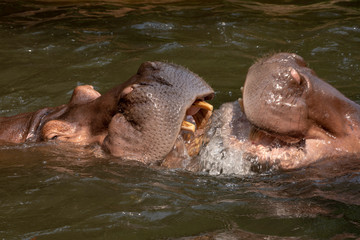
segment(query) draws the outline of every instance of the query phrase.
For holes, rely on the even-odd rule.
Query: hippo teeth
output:
[[[190,112],[187,112],[192,118],[195,122],[195,124],[189,122],[185,120],[182,122],[181,129],[184,130],[194,133],[195,133],[196,129],[196,127],[199,128],[203,128],[207,121],[210,117],[212,113],[213,109],[212,105],[206,102],[201,100],[197,100],[192,104]],[[194,108],[198,108],[201,110],[194,110],[196,111],[195,115],[193,112]]]
[[[198,100],[199,101],[195,101],[193,104],[193,106],[198,107],[202,109],[208,110],[209,111],[213,111],[213,106],[210,104],[204,101]]]
[[[241,97],[240,99],[239,97],[238,102],[243,113],[244,111],[245,113],[244,108],[243,100]]]
[[[184,120],[182,123],[181,128],[183,130],[189,131],[193,133],[194,133],[196,128],[194,124],[191,123]]]

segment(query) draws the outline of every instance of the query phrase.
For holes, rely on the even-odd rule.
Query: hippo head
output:
[[[244,111],[248,119],[257,127],[280,137],[287,142],[300,141],[300,139],[337,137],[344,134],[345,130],[344,122],[340,120],[338,115],[340,110],[347,99],[333,87],[317,77],[314,71],[308,67],[304,60],[299,56],[295,54],[285,53],[279,53],[268,58],[262,59],[249,69],[244,87],[243,96]]]
[[[243,98],[240,102],[243,106],[244,113],[255,129],[252,133],[252,137],[263,140],[275,139],[279,140],[276,149],[282,148],[281,152],[286,152],[292,147],[297,147],[302,156],[301,161],[307,162],[316,160],[323,157],[354,153],[359,154],[359,130],[358,126],[360,113],[358,105],[348,99],[333,87],[318,77],[313,70],[308,67],[302,57],[291,53],[279,53],[268,57],[263,58],[250,67],[246,79],[243,90]],[[296,166],[295,161],[290,160],[292,166]]]
[[[195,131],[194,126],[184,121],[187,114],[194,115],[197,125],[200,126],[207,112],[212,110],[207,107],[202,107],[200,103],[213,97],[213,91],[201,78],[185,68],[176,65],[159,62],[148,62],[141,65],[137,74],[130,80],[129,84],[123,91],[118,103],[118,112],[113,117],[109,125],[109,130],[103,144],[104,148],[114,155],[129,159],[140,159],[144,162],[149,162],[162,159],[168,154],[174,145],[182,127],[186,129],[191,128]]]
[[[214,92],[208,84],[196,74],[178,65],[160,62],[145,62],[139,68],[137,74],[124,83],[114,88],[102,96],[91,88],[82,86],[75,89],[73,96],[69,104],[52,114],[51,119],[44,123],[41,132],[41,138],[46,141],[75,142],[85,144],[96,142],[112,155],[126,159],[137,160],[146,163],[152,163],[162,160],[172,149],[182,129],[194,132],[198,129],[202,128],[211,115],[212,106],[204,101],[213,98]],[[192,116],[195,125],[185,121],[187,116]]]

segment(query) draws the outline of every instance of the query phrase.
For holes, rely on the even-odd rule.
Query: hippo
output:
[[[322,80],[307,65],[301,56],[290,53],[278,53],[259,60],[250,67],[242,90],[243,98],[235,102],[224,104],[212,114],[213,107],[205,101],[214,98],[214,92],[208,84],[196,74],[178,65],[159,62],[147,62],[142,64],[137,73],[127,81],[102,95],[88,85],[76,87],[68,104],[9,117],[0,117],[0,144],[47,141],[60,144],[67,143],[84,145],[97,144],[106,152],[121,159],[138,161],[146,164],[171,168],[182,168],[192,171],[205,171],[215,174],[247,174],[272,169],[292,170],[307,166],[325,159],[353,158],[357,161],[360,153],[360,106],[348,99],[333,87]]]
[[[98,144],[106,152],[113,156],[128,160],[135,160],[148,164],[173,166],[176,161],[180,163],[187,157],[186,145],[192,141],[182,139],[190,132],[195,137],[203,129],[212,113],[212,106],[205,101],[213,99],[214,91],[202,78],[185,68],[175,64],[160,62],[144,62],[139,68],[136,74],[124,83],[117,86],[102,95],[88,85],[75,87],[69,103],[60,106],[44,108],[37,111],[8,117],[0,117],[0,144],[17,144],[27,142],[51,142],[57,144],[74,144],[85,145]]]
[[[360,106],[347,98],[333,87],[318,77],[313,70],[309,68],[303,58],[293,53],[278,53],[273,55],[262,58],[250,67],[242,91],[242,99],[232,103],[225,103],[214,113],[207,130],[208,145],[200,152],[200,160],[202,169],[214,174],[227,173],[247,174],[257,171],[266,171],[270,169],[276,169],[289,170],[302,168],[324,160],[345,159],[354,159],[358,162],[360,151]]]

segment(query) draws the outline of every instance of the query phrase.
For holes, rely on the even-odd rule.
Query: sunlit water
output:
[[[294,1],[184,1],[98,1],[51,1],[41,2],[2,0],[0,4],[0,116],[8,116],[49,106],[56,106],[68,101],[75,86],[89,83],[102,93],[132,76],[141,63],[147,60],[163,60],[183,65],[206,79],[216,91],[214,106],[238,99],[248,68],[258,58],[271,52],[286,51],[296,52],[305,59],[321,78],[325,79],[351,99],[360,104],[360,3],[356,1]],[[209,234],[217,235],[218,239],[265,239],[293,238],[308,239],[355,239],[360,237],[360,172],[333,169],[331,165],[326,168],[309,168],[291,172],[264,173],[241,176],[213,176],[206,173],[191,173],[149,168],[131,163],[120,163],[116,158],[98,158],[96,154],[83,154],[81,149],[65,152],[54,150],[53,146],[39,145],[4,146],[0,151],[0,239],[172,239]]]

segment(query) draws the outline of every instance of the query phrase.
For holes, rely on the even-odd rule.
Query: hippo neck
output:
[[[360,122],[360,105],[359,105],[354,102],[349,100],[349,108],[348,112],[343,115],[344,116],[347,123],[347,126],[348,134],[354,135],[354,131],[356,133],[355,136],[360,136],[360,130],[359,126]]]
[[[343,119],[346,126],[345,128],[348,136],[349,135],[354,136],[354,132],[356,136],[360,136],[360,130],[359,126],[360,120],[360,106],[354,102],[348,99],[346,100],[348,100],[346,104],[345,105],[347,109],[341,112],[340,113]]]
[[[337,90],[325,82],[321,81],[317,81],[317,84],[314,84],[313,93],[311,94],[313,97],[308,99],[309,101],[309,105],[313,106],[309,111],[310,118],[315,120],[315,122],[322,126],[326,130],[327,130],[336,137],[339,137],[351,135],[360,135],[360,130],[358,126],[360,121],[360,105],[359,105],[347,98],[341,93]],[[317,104],[320,102],[321,104]]]

